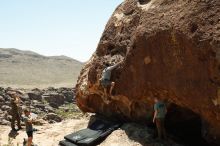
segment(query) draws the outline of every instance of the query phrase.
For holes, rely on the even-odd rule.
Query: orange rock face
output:
[[[220,59],[220,0],[151,0],[138,2],[138,0],[125,0],[116,10],[107,24],[97,49],[89,61],[82,70],[77,85],[77,103],[81,110],[85,112],[92,112],[101,113],[110,116],[115,116],[126,120],[145,121],[149,121],[152,113],[153,97],[158,95],[169,103],[173,103],[179,106],[190,110],[201,117],[202,123],[202,133],[205,138],[213,143],[220,144],[220,67],[219,63]],[[117,83],[113,92],[114,96],[110,104],[105,104],[103,100],[103,90],[99,85],[99,80],[106,61],[111,63],[120,61],[123,60],[123,64],[112,73],[112,80]]]

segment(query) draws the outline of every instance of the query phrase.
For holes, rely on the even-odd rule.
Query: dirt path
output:
[[[81,118],[83,119],[73,119],[64,121],[60,123],[52,124],[46,124],[43,126],[35,126],[34,128],[38,129],[39,131],[35,133],[34,134],[34,143],[38,145],[39,146],[58,146],[59,141],[62,140],[64,136],[71,133],[87,127],[89,120],[85,118]],[[117,130],[116,130],[103,141],[99,146],[143,146],[141,145],[150,146],[158,146],[162,145],[155,142],[149,142],[149,134],[148,131],[133,124],[126,124]],[[8,126],[0,126],[0,146],[23,146],[23,139],[27,137],[26,134],[25,130],[19,131],[18,134],[15,139],[9,139],[10,127]],[[148,141],[148,142],[144,143],[143,144],[144,140]]]
[[[35,126],[35,128],[39,130],[38,132],[34,133],[34,143],[38,145],[39,146],[58,146],[59,141],[63,139],[64,136],[68,134],[78,130],[86,127],[88,123],[88,120],[84,119],[79,119],[81,120],[67,120],[60,123],[52,124],[47,124],[43,126]],[[8,136],[11,130],[9,126],[0,126],[0,146],[3,146],[7,144],[12,144],[9,146],[22,146],[23,143],[23,139],[27,137],[25,131],[26,130],[19,131],[18,134],[15,139],[10,138],[10,141]]]

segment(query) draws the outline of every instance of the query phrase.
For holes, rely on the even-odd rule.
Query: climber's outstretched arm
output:
[[[112,66],[108,67],[108,70],[113,70],[119,66],[123,61],[121,61]]]

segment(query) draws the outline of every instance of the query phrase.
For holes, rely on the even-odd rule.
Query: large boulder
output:
[[[198,115],[201,119],[202,123],[201,127],[204,138],[211,142],[220,144],[220,41],[220,0],[214,0],[142,0],[141,3],[137,0],[125,0],[116,10],[107,24],[96,51],[91,58],[86,64],[82,70],[76,87],[77,93],[76,97],[77,103],[80,109],[85,112],[92,112],[101,113],[110,116],[117,116],[126,120],[149,121],[152,113],[153,97],[158,96],[186,110]],[[123,64],[120,67],[113,71],[112,78],[116,83],[113,100],[110,104],[106,104],[103,99],[103,90],[99,85],[99,81],[105,62],[114,63],[123,60]],[[184,119],[185,115],[180,117]]]
[[[75,100],[75,95],[74,91],[70,88],[59,88],[58,91],[58,93],[63,94],[61,95],[65,96],[65,101],[71,103]]]
[[[63,105],[65,102],[65,96],[62,95],[57,93],[45,93],[47,94],[43,94],[43,99],[49,103],[52,107],[57,108],[59,106]],[[53,106],[56,105],[58,106]]]
[[[27,93],[30,99],[31,100],[35,100],[42,101],[42,97],[43,93],[41,90],[36,88],[37,89],[34,89]]]

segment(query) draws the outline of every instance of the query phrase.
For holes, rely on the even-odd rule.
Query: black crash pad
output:
[[[116,129],[120,127],[120,124],[107,121],[105,121],[100,119],[96,119],[87,129],[84,129],[74,133],[68,135],[64,137],[67,141],[74,143],[78,145],[93,145],[97,142],[98,142],[102,140],[112,132]]]
[[[78,146],[66,140],[62,140],[64,141],[60,141],[59,144],[61,146]]]

